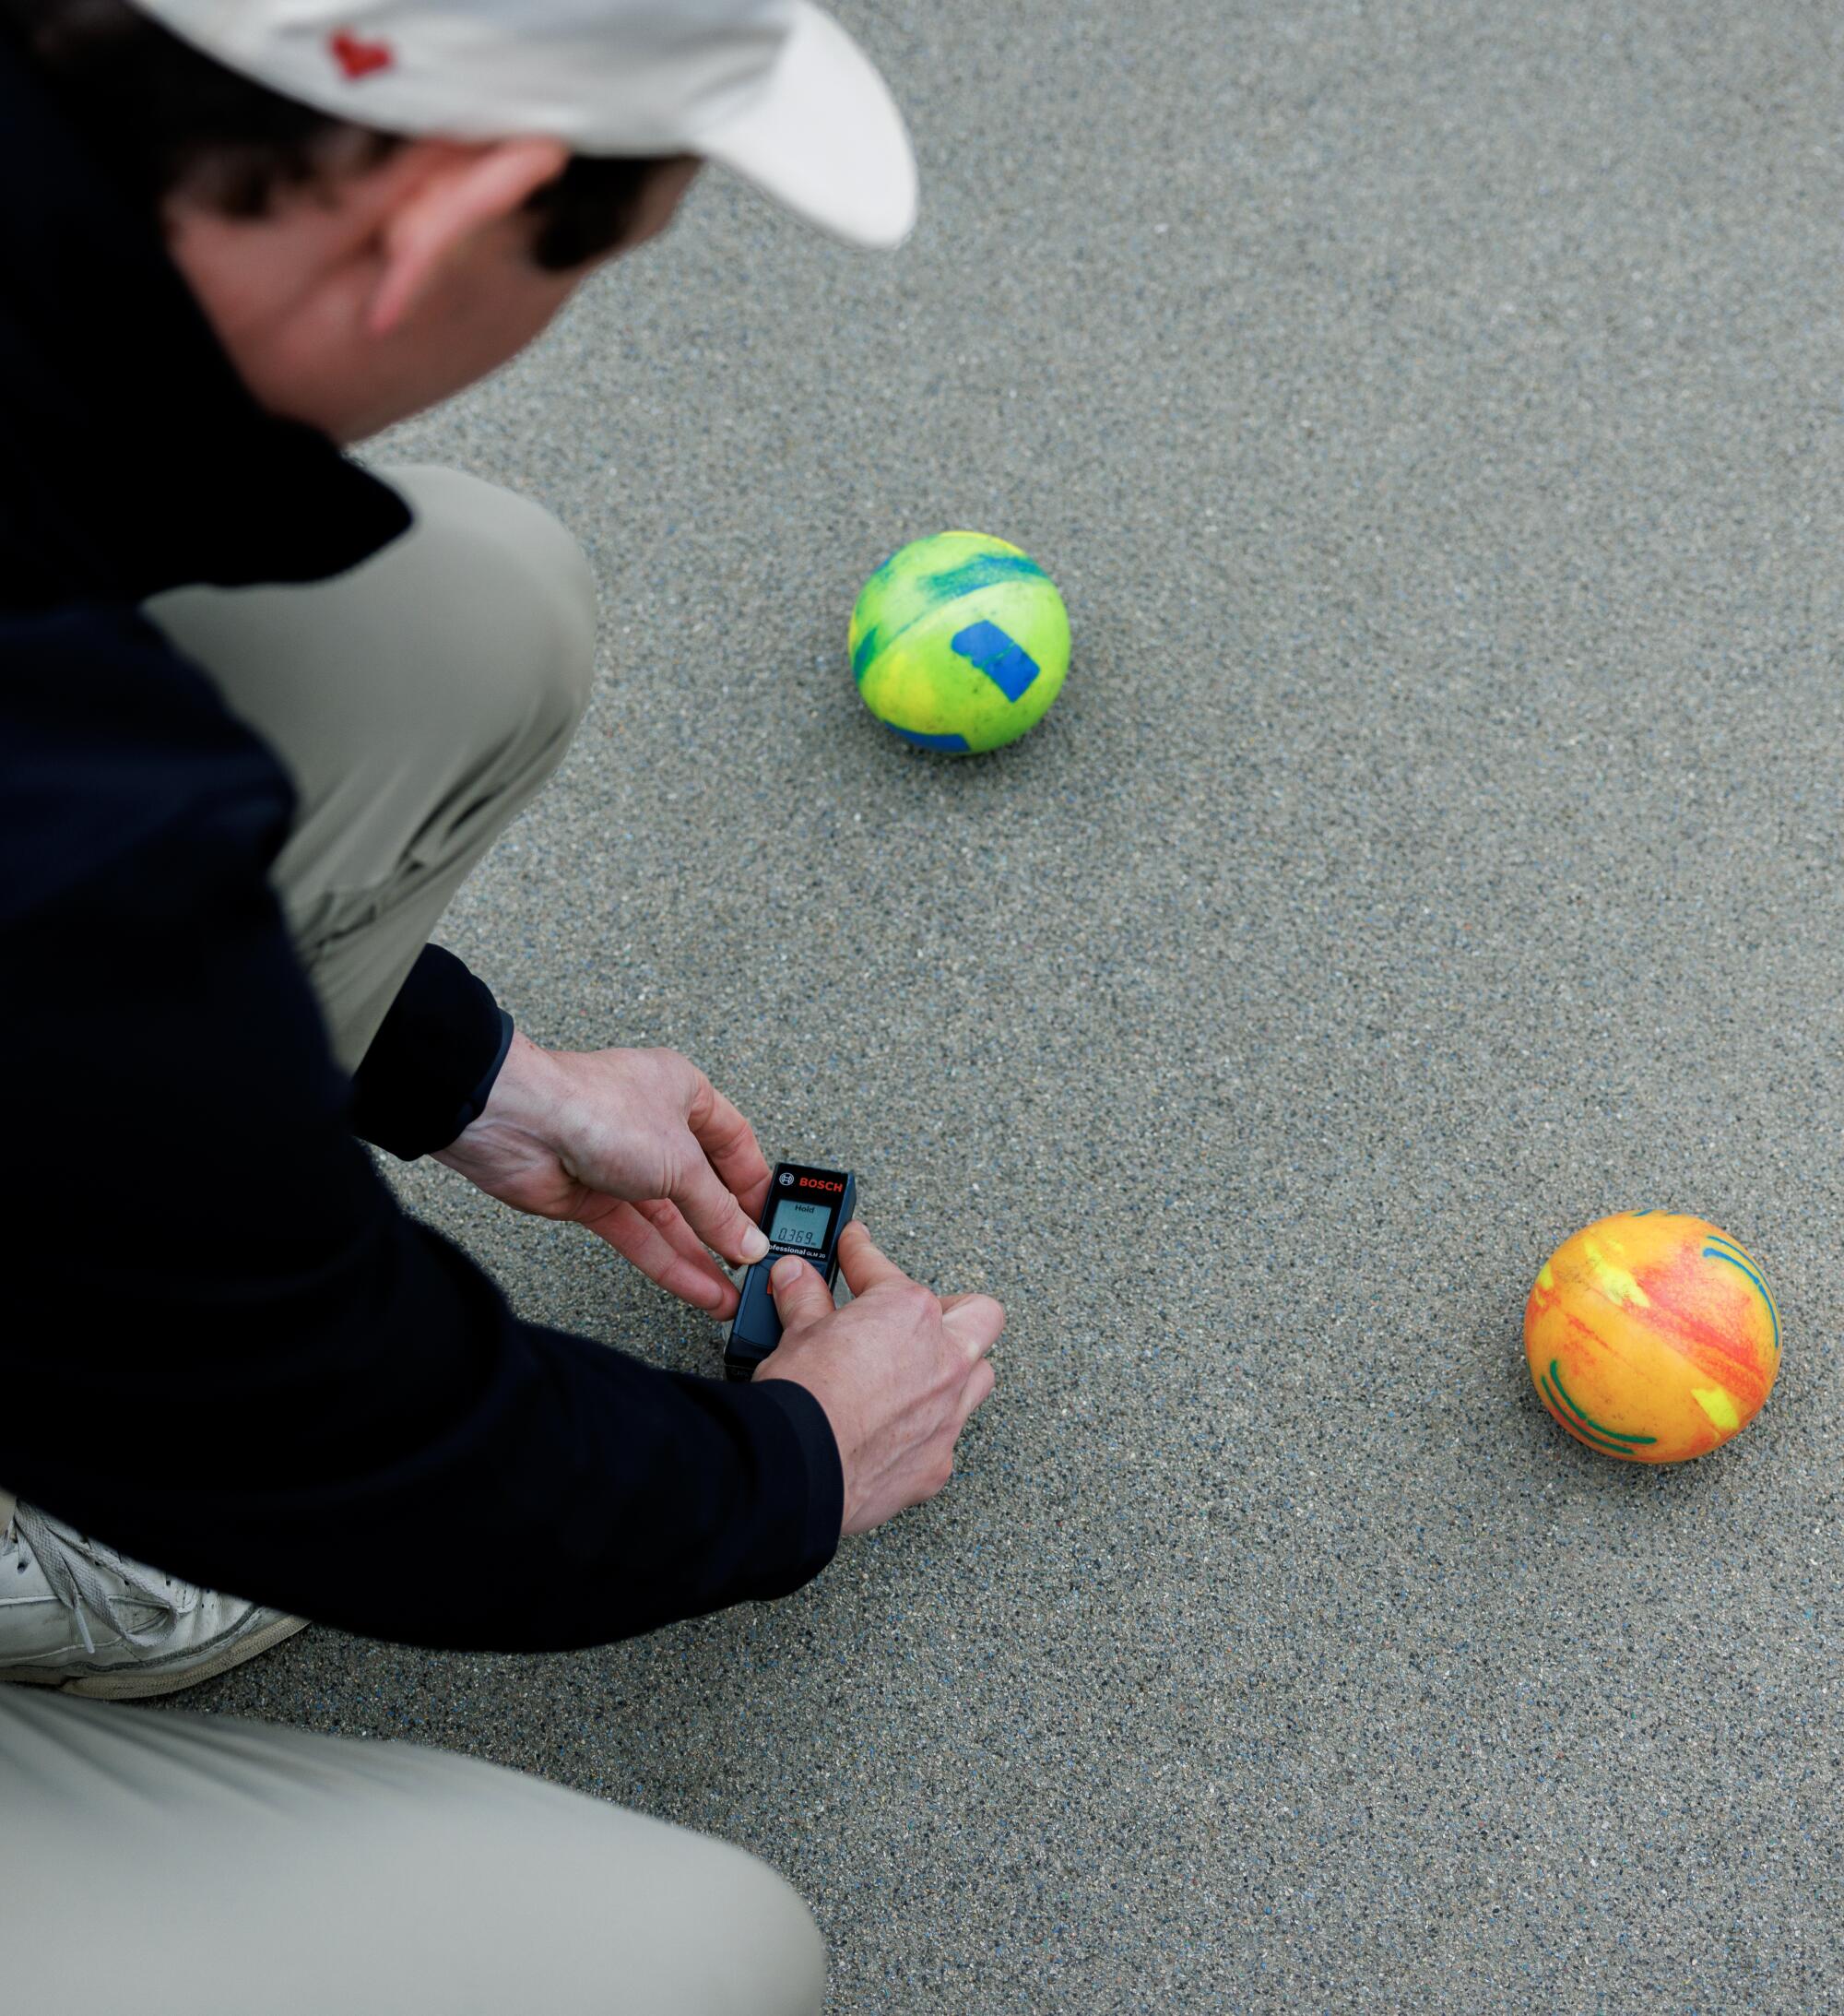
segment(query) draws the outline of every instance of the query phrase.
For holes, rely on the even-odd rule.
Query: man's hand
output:
[[[838,1245],[842,1268],[855,1299],[837,1310],[822,1276],[804,1260],[777,1260],[770,1278],[783,1327],[782,1345],[757,1369],[756,1379],[788,1379],[806,1386],[822,1403],[838,1443],[845,1476],[844,1534],[865,1531],[940,1491],[952,1473],[954,1446],[969,1416],[993,1391],[994,1374],[987,1355],[1004,1325],[1004,1310],[984,1295],[937,1296],[906,1275],[878,1251],[862,1223],[853,1223]]]
[[[497,1198],[531,1214],[576,1221],[609,1242],[661,1287],[720,1321],[735,1313],[738,1293],[711,1253],[740,1265],[763,1255],[769,1244],[754,1221],[766,1195],[770,1170],[748,1121],[685,1057],[666,1050],[548,1052],[516,1034],[483,1113],[436,1157]]]

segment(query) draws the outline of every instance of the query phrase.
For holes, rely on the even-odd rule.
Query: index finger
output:
[[[687,1117],[687,1123],[715,1172],[752,1220],[759,1216],[767,1193],[771,1171],[751,1127],[737,1107],[704,1078]]]
[[[862,1220],[854,1220],[840,1236],[837,1251],[840,1266],[854,1298],[861,1297],[877,1286],[887,1284],[910,1284],[911,1278],[877,1248]]]

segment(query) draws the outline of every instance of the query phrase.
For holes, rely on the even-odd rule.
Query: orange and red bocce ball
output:
[[[1604,1217],[1566,1240],[1543,1267],[1526,1307],[1524,1332],[1531,1373],[1545,1407],[1575,1438],[1609,1455],[1646,1463],[1675,1463],[1708,1453],[1736,1434],[1758,1412],[1773,1384],[1779,1360],[1779,1314],[1760,1264],[1748,1251],[1704,1219],[1650,1209]]]

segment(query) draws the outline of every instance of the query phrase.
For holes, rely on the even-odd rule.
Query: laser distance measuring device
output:
[[[741,1285],[739,1303],[725,1347],[725,1370],[731,1381],[746,1381],[780,1343],[782,1327],[770,1286],[769,1273],[777,1260],[790,1254],[807,1261],[822,1274],[830,1290],[837,1276],[839,1238],[855,1212],[855,1180],[852,1173],[783,1162],[775,1167],[759,1225],[771,1242],[769,1253],[749,1266]]]

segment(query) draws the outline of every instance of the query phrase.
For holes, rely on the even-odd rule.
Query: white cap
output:
[[[723,164],[801,217],[852,243],[886,248],[903,241],[916,219],[917,171],[902,118],[880,74],[843,28],[808,0],[134,0],[142,10],[226,66],[315,109],[392,133],[479,138],[549,136],[590,157],[692,153]]]

